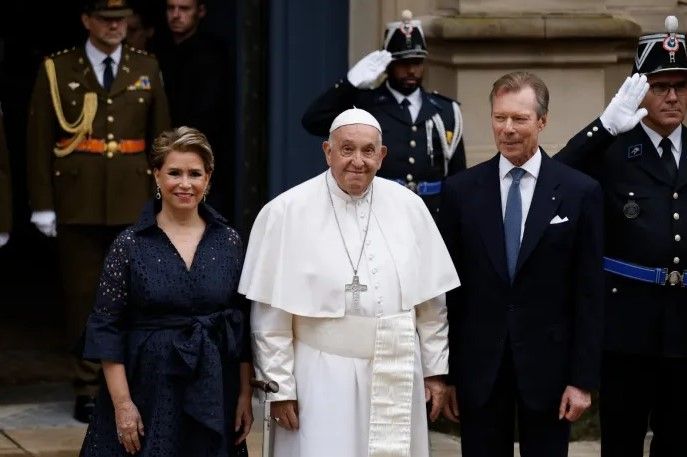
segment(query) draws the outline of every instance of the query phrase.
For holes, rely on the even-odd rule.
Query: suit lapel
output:
[[[384,84],[380,90],[380,94],[376,97],[376,101],[378,108],[390,116],[396,119],[402,123],[409,126],[411,125],[404,112],[401,105],[396,100],[389,90],[388,90]]]
[[[554,216],[560,204],[560,197],[557,191],[559,185],[557,176],[551,166],[550,159],[542,149],[542,160],[529,211],[526,219],[523,237],[518,256],[518,260],[516,266],[516,275],[524,263],[534,250],[551,220]]]
[[[125,46],[123,46],[120,62],[117,71],[117,73],[110,90],[110,96],[114,96],[126,90],[131,81],[131,76],[129,66],[129,58],[130,60],[129,52]]]
[[[421,93],[422,105],[415,122],[417,124],[423,123],[430,118],[439,111],[441,111],[441,108],[433,103],[430,98],[424,90],[420,89]],[[448,126],[447,129],[451,130],[453,126]]]
[[[87,56],[84,49],[81,49],[78,56],[73,65],[74,74],[78,75],[81,85],[89,91],[95,91],[100,97],[107,94],[97,80],[95,73]]]
[[[481,183],[480,189],[476,193],[476,202],[475,209],[485,216],[476,218],[479,222],[479,228],[487,254],[496,271],[506,283],[510,283],[507,269],[505,247],[504,231],[499,176],[499,160],[500,154],[498,154],[488,162],[488,167]]]
[[[671,186],[673,183],[670,177],[669,173],[664,164],[661,160],[657,150],[646,133],[641,125],[636,125],[634,132],[637,136],[637,143],[643,145],[643,152],[640,156],[636,158],[638,166],[656,179]],[[628,160],[636,160],[631,158],[628,157]]]

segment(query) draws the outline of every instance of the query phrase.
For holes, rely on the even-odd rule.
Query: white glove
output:
[[[56,216],[54,211],[48,210],[43,211],[34,211],[31,216],[30,221],[35,224],[38,230],[42,232],[45,236],[52,237],[56,237]]]
[[[372,89],[376,87],[380,84],[380,78],[384,73],[388,65],[392,61],[391,53],[385,50],[377,50],[367,55],[354,65],[349,71],[347,75],[348,81],[354,86],[361,89]]]
[[[600,120],[604,127],[614,136],[628,131],[635,127],[639,121],[647,115],[648,111],[644,108],[638,108],[649,89],[646,76],[636,73],[631,77],[627,77],[616,94],[610,102],[601,116]]]
[[[9,233],[3,232],[4,233],[0,233],[0,248],[4,246],[9,240],[10,236]]]

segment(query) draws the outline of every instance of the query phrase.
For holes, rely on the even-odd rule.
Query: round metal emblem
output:
[[[638,216],[640,212],[640,208],[638,204],[633,200],[628,200],[623,207],[623,213],[627,219],[634,219]]]

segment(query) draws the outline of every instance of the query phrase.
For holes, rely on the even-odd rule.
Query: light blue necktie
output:
[[[516,167],[508,171],[512,178],[512,182],[508,191],[504,221],[504,228],[507,263],[509,276],[512,282],[514,277],[521,240],[522,206],[520,187],[520,183],[521,179],[525,173],[524,169]]]

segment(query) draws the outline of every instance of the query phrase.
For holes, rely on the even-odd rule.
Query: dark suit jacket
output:
[[[547,409],[556,407],[566,386],[571,385],[587,390],[596,390],[599,381],[602,327],[602,196],[599,184],[587,176],[551,159],[542,152],[542,163],[526,223],[514,280],[512,285],[507,272],[498,165],[500,155],[446,180],[440,215],[440,228],[460,276],[462,286],[448,295],[450,354],[450,376],[458,389],[459,403],[480,407],[489,399],[507,344],[511,348],[519,394],[531,409]],[[556,215],[569,220],[559,224],[549,224]]]
[[[598,119],[573,137],[565,147],[556,155],[556,159],[589,174],[601,183],[605,196],[605,255],[644,266],[665,268],[681,272],[687,269],[687,148],[687,128],[682,127],[682,151],[677,184],[673,185],[656,149],[641,125],[616,137],[610,135]],[[676,356],[687,357],[687,290],[679,287],[665,287],[624,278],[610,273],[606,275],[605,301],[606,317],[605,348],[611,351],[634,354]],[[639,214],[629,218],[623,209],[630,200],[639,206]]]
[[[336,116],[345,110],[354,106],[367,110],[378,120],[383,131],[383,143],[388,147],[388,153],[377,175],[389,179],[399,179],[405,182],[440,181],[445,177],[444,160],[438,131],[434,127],[432,135],[432,156],[428,154],[425,121],[438,113],[441,117],[449,137],[453,135],[455,122],[452,104],[453,100],[435,93],[431,94],[421,89],[422,106],[414,125],[407,119],[396,100],[384,84],[373,90],[361,90],[353,86],[346,80],[341,80],[319,97],[309,106],[302,119],[302,123],[306,130],[312,134],[324,137],[328,135],[331,124]],[[448,176],[465,169],[465,154],[462,138],[448,165]],[[439,195],[422,197],[434,217],[439,206]]]

